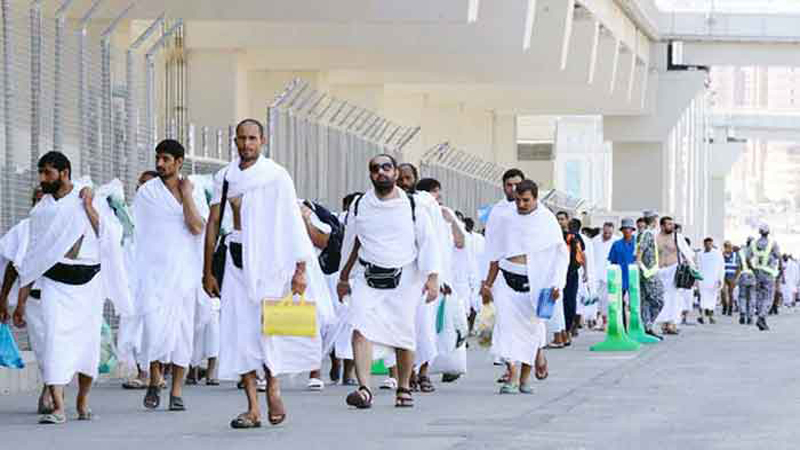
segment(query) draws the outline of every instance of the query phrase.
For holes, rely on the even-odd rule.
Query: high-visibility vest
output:
[[[753,273],[749,265],[744,249],[739,250],[739,258],[741,262],[742,267],[741,274],[753,274]]]
[[[753,240],[751,243],[751,251],[756,259],[756,263],[753,268],[765,272],[773,278],[777,277],[779,272],[777,267],[773,267],[769,265],[770,256],[775,244],[773,240],[769,239],[766,248],[760,251],[757,247],[757,241]]]
[[[659,259],[658,244],[654,236],[655,260],[653,266],[649,268],[645,266],[644,262],[640,262],[640,267],[644,278],[648,279],[655,275],[659,270]],[[636,252],[638,253],[638,238]]]

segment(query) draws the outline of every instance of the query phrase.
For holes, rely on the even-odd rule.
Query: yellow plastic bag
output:
[[[317,333],[316,312],[316,303],[307,303],[303,294],[298,303],[294,303],[291,291],[287,296],[279,300],[270,300],[266,299],[262,301],[262,334],[268,336],[315,337]]]

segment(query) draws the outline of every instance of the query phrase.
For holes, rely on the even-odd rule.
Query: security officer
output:
[[[738,264],[736,275],[738,282],[738,306],[740,314],[739,323],[744,324],[752,325],[752,320],[754,305],[755,276],[752,269],[752,255],[751,246],[754,238],[750,237],[747,241],[747,244],[740,249],[737,260]]]
[[[754,272],[756,284],[755,286],[756,298],[756,313],[758,317],[756,324],[761,331],[769,330],[766,321],[766,317],[773,301],[776,283],[776,279],[779,273],[779,267],[781,258],[781,254],[777,243],[769,237],[770,231],[768,224],[762,224],[759,228],[760,237],[752,242],[750,246],[753,264],[752,268]]]

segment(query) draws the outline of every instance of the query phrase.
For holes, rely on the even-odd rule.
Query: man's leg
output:
[[[344,359],[343,362],[343,380],[351,380],[356,378],[355,373],[355,363],[353,359]]]
[[[372,343],[365,338],[358,330],[354,330],[352,338],[352,342],[355,365],[356,376],[360,386],[369,387],[371,379],[372,351]],[[401,372],[406,369],[403,368],[399,371]],[[402,373],[398,376],[403,377]]]
[[[206,377],[207,381],[215,382],[217,378],[217,357],[213,357],[208,359],[207,372]]]
[[[243,416],[253,422],[260,422],[261,416],[258,399],[257,380],[257,371],[253,371],[243,375],[241,379],[246,396],[248,405],[247,411],[239,417]]]
[[[285,407],[282,400],[280,389],[280,383],[278,378],[272,374],[269,369],[265,369],[267,382],[267,393],[268,419],[273,426],[281,423],[285,420],[286,414]]]
[[[155,361],[150,363],[150,380],[149,385],[152,387],[159,387],[163,380],[162,367],[160,362]]]
[[[171,397],[175,397],[180,398],[182,395],[182,390],[186,368],[173,364],[172,365],[172,378]]]
[[[410,350],[400,349],[396,349],[397,369],[398,385],[399,388],[408,389],[410,388],[410,380],[414,362],[414,352]]]
[[[89,401],[89,396],[93,380],[94,379],[83,374],[78,374],[78,394],[76,400],[76,408],[80,416],[85,417],[90,414]],[[63,386],[61,389],[62,401],[63,404]]]
[[[532,370],[532,366],[524,363],[522,363],[519,378],[519,382],[520,386],[529,384],[530,377]]]
[[[48,385],[49,392],[51,397],[53,401],[53,415],[65,415],[64,394],[64,385]]]

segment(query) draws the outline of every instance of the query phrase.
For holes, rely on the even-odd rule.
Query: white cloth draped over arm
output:
[[[125,270],[124,253],[122,244],[123,234],[123,228],[108,202],[108,196],[117,195],[124,201],[124,192],[118,179],[101,187],[95,195],[93,205],[98,212],[100,219],[99,241],[100,249],[101,277],[104,297],[112,302],[118,315],[128,317],[134,314],[132,295],[127,271]]]
[[[441,258],[437,250],[440,245],[435,233],[431,220],[427,212],[422,211],[418,211],[415,224],[415,241],[418,252],[417,261],[417,267],[424,277],[434,274],[439,274],[443,271]]]
[[[308,265],[316,264],[316,257],[297,204],[298,200],[293,182],[284,168],[262,156],[254,165],[245,170],[240,170],[238,160],[231,163],[226,174],[229,185],[229,198],[242,197],[241,216],[242,225],[243,273],[249,299],[255,303],[267,298],[282,298],[288,291],[288,286],[299,262],[304,262]]]

